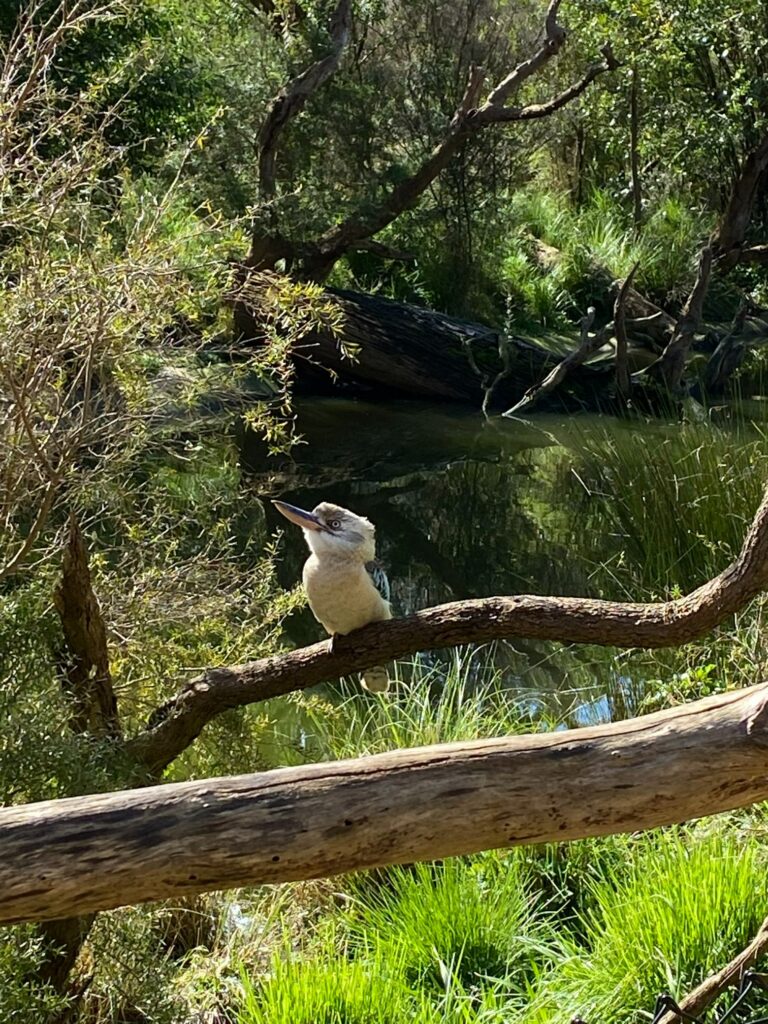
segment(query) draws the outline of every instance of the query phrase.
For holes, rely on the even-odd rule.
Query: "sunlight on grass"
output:
[[[243,999],[236,1020],[239,1024],[412,1024],[438,1024],[440,1018],[424,998],[409,990],[403,983],[398,963],[392,959],[350,960],[336,954],[332,948],[319,949],[309,960],[300,961],[287,949],[273,958],[271,973],[259,982],[252,981],[246,973],[242,974]]]
[[[533,895],[528,872],[519,856],[487,855],[391,869],[383,882],[371,884],[370,876],[357,876],[346,923],[353,941],[359,948],[402,963],[407,982],[439,992],[456,979],[463,988],[476,987],[489,978],[502,979],[519,993],[526,993],[534,977],[552,957],[553,929],[549,916]]]
[[[430,662],[423,657],[399,663],[394,668],[392,686],[385,698],[373,699],[360,693],[357,682],[347,698],[338,703],[316,697],[297,697],[296,701],[304,710],[306,757],[311,760],[354,757],[395,749],[518,733],[535,728],[552,727],[555,723],[542,717],[532,693],[524,695],[505,686],[502,674],[475,652],[457,651],[448,662]]]
[[[766,858],[760,844],[735,832],[714,828],[711,834],[678,832],[652,833],[627,848],[627,859],[621,871],[614,865],[597,865],[596,878],[590,885],[590,904],[583,916],[584,944],[576,944],[543,986],[529,1019],[539,1021],[567,1021],[576,1014],[587,1020],[634,1021],[642,1011],[651,1011],[657,992],[668,991],[679,997],[746,945],[766,913]]]

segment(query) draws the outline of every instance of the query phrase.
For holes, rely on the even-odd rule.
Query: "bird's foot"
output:
[[[328,641],[328,654],[334,655],[336,652],[335,646],[337,638],[340,634],[332,634]]]

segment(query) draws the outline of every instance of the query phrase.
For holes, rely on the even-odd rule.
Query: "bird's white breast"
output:
[[[369,623],[391,618],[390,606],[380,595],[373,584],[363,564],[358,559],[335,558],[319,559],[313,553],[304,565],[303,580],[311,610],[329,634],[346,634]]]

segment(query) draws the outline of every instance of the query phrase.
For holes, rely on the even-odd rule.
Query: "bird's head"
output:
[[[306,542],[313,553],[319,557],[330,555],[359,558],[363,563],[375,559],[375,528],[369,520],[332,503],[322,502],[310,512],[280,501],[273,501],[273,505],[290,521],[302,528]]]

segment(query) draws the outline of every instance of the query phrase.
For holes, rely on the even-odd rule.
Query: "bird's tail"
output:
[[[377,666],[365,670],[362,674],[361,680],[363,688],[371,692],[378,693],[385,693],[389,687],[389,680],[386,667],[382,666]]]

